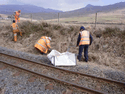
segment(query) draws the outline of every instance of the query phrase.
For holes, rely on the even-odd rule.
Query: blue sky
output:
[[[120,2],[125,2],[124,0],[119,1],[121,0],[0,0],[0,5],[13,4],[27,4],[39,6],[44,8],[48,8],[64,11],[69,11],[85,7],[87,4],[91,4],[97,6],[95,5],[102,6],[112,4]]]

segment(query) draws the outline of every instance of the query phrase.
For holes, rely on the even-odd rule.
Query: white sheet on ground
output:
[[[67,52],[61,53],[55,50],[52,50],[47,56],[51,62],[54,66],[75,66],[76,64],[76,55],[73,53]]]

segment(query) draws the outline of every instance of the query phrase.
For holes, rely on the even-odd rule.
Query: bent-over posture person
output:
[[[42,55],[43,53],[43,55],[47,54],[50,49],[51,51],[51,47],[50,44],[51,38],[46,36],[42,36],[34,46],[34,47],[40,51]]]

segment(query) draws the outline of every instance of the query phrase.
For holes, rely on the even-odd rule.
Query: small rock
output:
[[[104,45],[103,44],[103,48],[108,48],[108,44]]]
[[[64,94],[73,94],[73,91],[68,89],[67,90],[62,93]]]
[[[13,74],[13,76],[19,76],[21,74],[19,72],[15,72],[17,73]]]
[[[0,94],[5,94],[5,86],[2,90],[0,87]]]
[[[3,70],[7,68],[8,67],[4,66],[0,68],[0,70]]]
[[[49,84],[45,86],[45,90],[50,89],[48,90],[53,90],[53,86],[54,87],[52,83]]]
[[[30,82],[34,82],[36,78],[37,77],[31,77],[28,81]]]

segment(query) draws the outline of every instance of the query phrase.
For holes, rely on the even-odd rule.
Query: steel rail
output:
[[[4,53],[0,53],[1,54],[9,56],[20,59],[30,62],[34,63],[48,67],[52,68],[63,71],[67,72],[81,75],[93,78],[98,79],[103,81],[116,83],[121,85],[125,86],[125,82],[117,81],[118,80],[113,80],[105,78],[99,77],[92,75],[87,74],[74,71],[66,70],[68,69],[63,69],[49,65],[47,64],[35,62],[31,60],[26,59],[12,55],[9,55]]]
[[[41,76],[45,78],[50,79],[56,81],[65,85],[66,84],[70,86],[72,86],[80,89],[85,90],[92,93],[99,94],[105,94],[105,93],[100,91],[89,88],[81,86],[81,85],[74,84],[67,81],[62,80],[48,76],[47,76],[43,74],[38,73],[25,68],[17,66],[13,64],[11,64],[2,60],[0,60],[0,62],[4,63],[5,64],[19,69],[32,73],[36,75]]]

